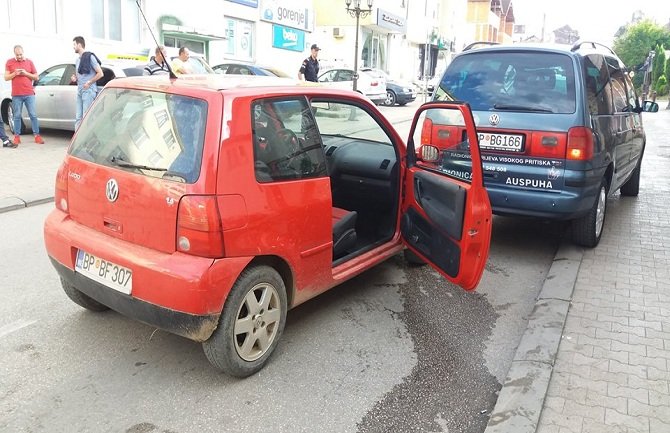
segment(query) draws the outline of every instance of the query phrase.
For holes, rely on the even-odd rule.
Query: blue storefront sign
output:
[[[230,2],[236,3],[255,8],[259,7],[258,6],[258,0],[227,0]]]
[[[305,42],[305,32],[301,30],[273,24],[273,47],[283,49],[302,52],[304,50]]]

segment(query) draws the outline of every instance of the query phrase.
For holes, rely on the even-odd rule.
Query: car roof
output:
[[[572,45],[553,43],[523,42],[508,44],[500,44],[477,46],[459,53],[459,56],[483,52],[518,51],[546,52],[561,53],[571,55],[580,56],[586,54],[597,53],[606,54],[618,58],[611,48],[600,43],[588,41],[582,41]]]
[[[338,89],[316,83],[289,78],[265,76],[235,75],[231,74],[195,74],[191,75],[183,75],[171,81],[167,75],[134,77],[122,78],[111,81],[106,87],[130,88],[143,90],[166,91],[168,86],[175,88],[175,93],[179,93],[179,89],[188,92],[195,90],[216,92],[223,91],[240,95],[262,95],[270,93],[304,95],[313,93],[361,98],[366,99],[359,94],[350,90]]]

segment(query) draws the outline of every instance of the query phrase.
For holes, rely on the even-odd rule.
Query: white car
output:
[[[357,91],[365,95],[377,105],[385,103],[387,98],[386,89],[386,83],[385,78],[375,77],[365,71],[359,71],[359,75],[357,85]],[[329,70],[321,74],[318,78],[318,82],[332,87],[344,89],[353,90],[353,81],[354,71],[351,69],[340,68]]]
[[[41,128],[49,128],[74,131],[74,125],[76,114],[77,85],[69,80],[75,71],[75,63],[62,63],[51,67],[40,73],[38,80],[34,82],[36,114]],[[123,77],[142,75],[143,69],[134,62],[128,61],[116,61],[112,63],[103,61],[101,66],[104,76],[96,82],[100,90],[111,79]],[[10,132],[15,133],[14,128],[11,92],[11,88],[7,87],[0,96],[0,114],[3,123],[9,126]],[[22,114],[22,120],[19,132],[25,132],[30,126],[30,120],[26,109],[24,108]]]

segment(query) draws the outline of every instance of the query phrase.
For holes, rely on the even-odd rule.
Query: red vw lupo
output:
[[[409,247],[412,258],[426,260],[445,277],[470,291],[478,284],[488,255],[491,229],[491,209],[483,183],[480,157],[472,116],[467,104],[427,103],[417,111],[407,145],[371,102],[356,93],[272,79],[214,76],[184,77],[172,82],[166,77],[147,77],[113,80],[99,95],[76,134],[56,178],[55,207],[44,226],[46,248],[67,295],[80,306],[96,312],[110,308],[155,327],[201,342],[209,362],[229,374],[244,377],[261,369],[274,350],[283,331],[287,310],[345,281]],[[414,156],[425,117],[436,112],[465,128],[461,148],[470,150],[470,158],[460,154],[459,167],[472,175],[455,177],[442,167],[448,166],[436,147],[431,154],[428,142],[422,148],[423,159]]]

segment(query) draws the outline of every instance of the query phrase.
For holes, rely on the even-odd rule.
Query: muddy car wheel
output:
[[[621,196],[637,197],[639,193],[639,188],[641,169],[641,164],[642,160],[640,159],[638,163],[631,176],[625,184],[624,183],[620,189]]]
[[[61,284],[67,296],[74,302],[80,306],[88,310],[95,312],[102,312],[110,309],[108,307],[96,301],[90,297],[74,287],[61,278]]]
[[[592,248],[597,246],[600,240],[604,226],[607,207],[607,182],[603,179],[600,186],[599,191],[594,204],[589,213],[578,219],[572,221],[572,236],[575,243],[582,246]]]
[[[239,377],[247,377],[262,369],[276,347],[281,336],[286,322],[287,301],[285,285],[281,277],[273,268],[266,266],[256,266],[243,271],[231,290],[225,303],[218,327],[212,336],[202,344],[207,358],[213,366],[232,376]]]

